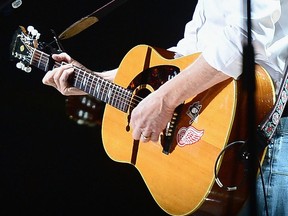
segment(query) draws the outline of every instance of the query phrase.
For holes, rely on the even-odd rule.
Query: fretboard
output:
[[[124,112],[127,112],[132,102],[132,92],[115,84],[108,81],[96,75],[89,72],[87,72],[78,68],[74,69],[75,74],[73,80],[73,86],[84,91],[89,94],[93,96],[97,99],[106,103]]]
[[[124,112],[128,112],[132,108],[136,106],[136,101],[134,105],[132,94],[132,91],[124,88],[104,79],[96,74],[86,71],[74,66],[74,74],[70,78],[72,86],[77,88],[93,96],[97,99],[110,105]],[[33,56],[31,59],[31,65],[32,65],[46,72],[49,70],[49,65],[50,55],[36,49],[34,49]],[[56,62],[52,68],[59,67],[62,65],[67,63],[64,62],[60,63]]]

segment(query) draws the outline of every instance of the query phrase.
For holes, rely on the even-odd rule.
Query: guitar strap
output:
[[[271,140],[275,132],[279,122],[282,115],[288,98],[287,99],[288,93],[288,68],[286,65],[286,70],[279,91],[276,102],[272,110],[269,114],[262,122],[258,127],[257,131],[259,136],[258,137],[260,140],[260,144],[262,149],[264,149],[268,144]]]

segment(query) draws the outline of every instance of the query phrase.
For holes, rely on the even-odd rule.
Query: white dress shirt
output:
[[[202,52],[205,59],[209,64],[218,70],[236,79],[237,79],[242,72],[243,46],[247,39],[247,25],[246,0],[242,1],[238,0],[199,0],[195,9],[192,20],[186,24],[184,36],[175,47],[171,47],[170,50],[174,51],[181,55],[188,55],[197,52]],[[288,0],[251,0],[252,14],[252,30],[253,45],[255,52],[255,62],[261,65],[267,70],[274,81],[277,87],[279,87],[288,59]]]

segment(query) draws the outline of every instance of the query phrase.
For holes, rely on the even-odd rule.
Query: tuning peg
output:
[[[36,37],[36,36],[38,33],[39,32],[35,29],[34,29],[31,31],[31,35],[35,37]]]
[[[28,66],[26,66],[22,63],[24,62],[22,62],[21,61],[17,63],[16,66],[17,68],[22,70],[28,73],[30,73],[32,70],[32,68]]]
[[[18,69],[22,69],[24,66],[24,65],[21,61],[17,63],[16,62],[16,66]]]
[[[29,67],[24,67],[23,70],[28,73],[30,73],[32,70],[32,68],[28,66]]]
[[[35,37],[37,41],[39,39],[41,34],[39,33],[37,33],[37,34]]]
[[[27,30],[30,34],[34,29],[34,27],[32,26],[28,26],[27,29]]]

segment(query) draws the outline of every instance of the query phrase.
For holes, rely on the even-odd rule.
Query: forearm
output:
[[[110,81],[113,82],[115,77],[118,70],[118,68],[112,70],[110,70],[103,72],[93,72],[93,73],[98,75],[105,79]]]
[[[201,55],[195,62],[182,71],[175,77],[167,82],[158,89],[160,95],[161,93],[169,107],[176,107],[184,101],[194,96],[225,80],[231,77],[217,70],[209,65]]]

